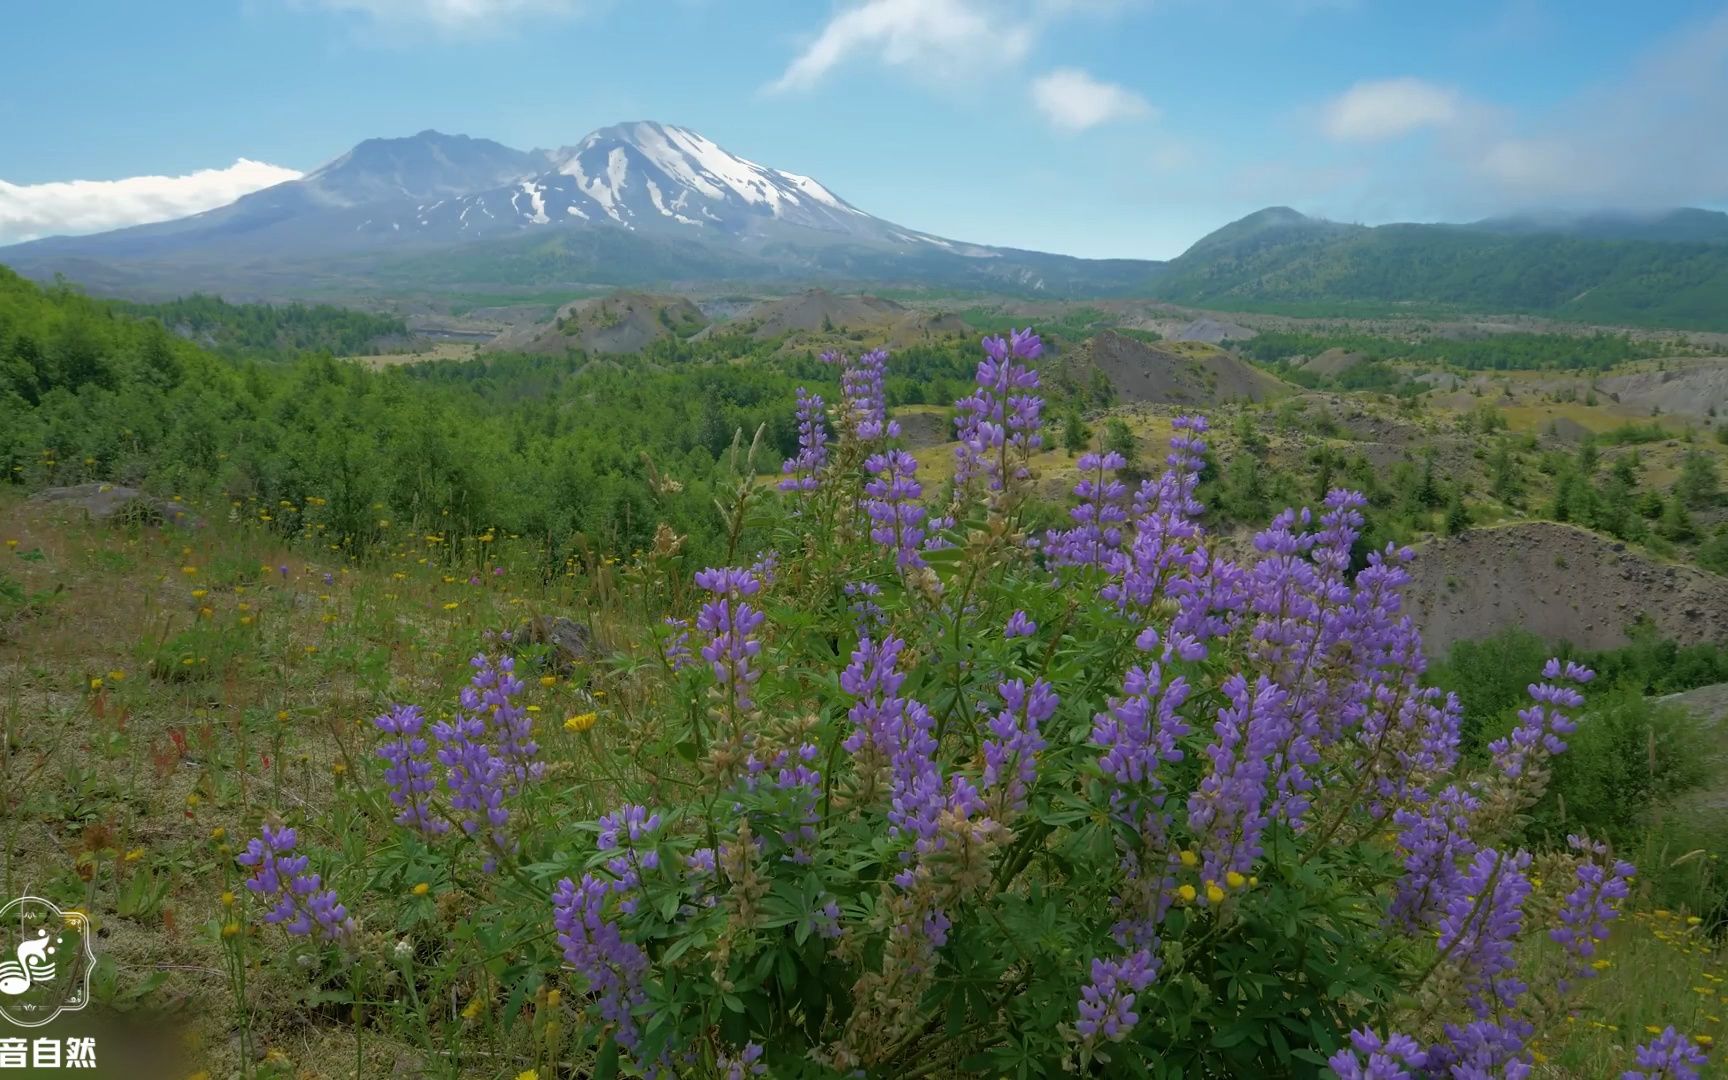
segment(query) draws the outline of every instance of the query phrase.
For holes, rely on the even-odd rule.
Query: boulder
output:
[[[33,504],[65,506],[85,511],[92,520],[199,528],[204,522],[180,501],[153,496],[130,486],[94,482],[69,486],[48,488],[33,494],[28,501]]]
[[[578,667],[587,665],[600,655],[590,629],[585,625],[563,616],[535,616],[514,631],[512,642],[516,647],[542,645],[549,647],[545,666],[551,673],[568,676]]]

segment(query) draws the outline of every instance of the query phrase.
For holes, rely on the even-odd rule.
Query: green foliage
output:
[[[1708,244],[1589,239],[1556,235],[1510,236],[1444,226],[1393,225],[1369,229],[1304,220],[1230,235],[1222,229],[1168,265],[1152,284],[1159,298],[1217,308],[1274,311],[1295,315],[1371,315],[1476,311],[1541,313],[1584,322],[1700,329],[1728,328],[1719,297],[1728,294],[1728,246]]]
[[[1355,331],[1319,333],[1273,330],[1231,345],[1248,357],[1269,364],[1301,356],[1312,357],[1333,348],[1362,355],[1370,362],[1357,367],[1380,369],[1357,378],[1373,384],[1395,381],[1395,374],[1381,362],[1406,361],[1418,364],[1447,365],[1474,370],[1602,370],[1631,360],[1660,355],[1672,348],[1655,343],[1636,341],[1626,336],[1604,334],[1578,335],[1555,333],[1505,333],[1465,339],[1431,338],[1412,340]],[[1348,372],[1337,382],[1341,389],[1379,387],[1344,385]]]
[[[1718,501],[1720,489],[1715,455],[1696,450],[1689,450],[1684,458],[1681,474],[1674,486],[1674,494],[1686,507],[1696,509],[1713,506]]]
[[[309,350],[350,355],[376,352],[383,339],[406,339],[410,331],[400,316],[377,314],[324,304],[234,304],[215,296],[194,295],[162,303],[111,302],[114,309],[129,315],[154,320],[176,334],[226,355],[254,355],[284,359]]]

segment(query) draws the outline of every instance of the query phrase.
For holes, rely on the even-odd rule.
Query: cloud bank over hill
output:
[[[145,175],[112,180],[72,180],[20,185],[0,180],[0,245],[52,235],[88,233],[178,218],[230,203],[244,194],[301,177],[301,171],[239,157],[231,166],[198,170],[181,176]]]

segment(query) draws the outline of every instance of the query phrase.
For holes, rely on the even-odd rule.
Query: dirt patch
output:
[[[1608,377],[1600,380],[1598,386],[1604,391],[1615,396],[1620,404],[1643,410],[1658,410],[1662,413],[1702,418],[1713,417],[1728,407],[1728,357],[1703,358],[1663,361],[1658,368]]]
[[[1225,341],[1245,341],[1257,336],[1257,332],[1237,323],[1202,316],[1178,328],[1167,336],[1174,341],[1192,341],[1217,345]]]
[[[910,449],[922,449],[947,443],[952,441],[954,430],[949,408],[927,406],[916,406],[893,412],[893,419],[899,426],[903,443]]]
[[[1293,388],[1226,351],[1203,343],[1149,344],[1108,331],[1094,336],[1075,356],[1083,378],[1088,367],[1102,371],[1123,401],[1133,403],[1146,402],[1210,407],[1233,401],[1261,401],[1291,393]]]
[[[1649,618],[1661,636],[1685,643],[1728,641],[1728,579],[1689,567],[1662,563],[1629,547],[1573,526],[1544,521],[1475,530],[1420,546],[1410,570],[1412,610],[1431,655],[1441,656],[1458,640],[1484,638],[1510,628],[1523,628],[1547,640],[1564,640],[1586,649],[1615,648],[1630,642],[1625,630],[1641,616]]]

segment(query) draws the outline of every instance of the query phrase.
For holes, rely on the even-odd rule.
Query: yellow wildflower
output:
[[[1192,885],[1186,884],[1182,884],[1176,891],[1179,899],[1184,903],[1191,903],[1196,899],[1197,895],[1196,889]]]
[[[1206,895],[1210,903],[1215,904],[1221,903],[1225,897],[1225,892],[1215,881],[1208,881],[1206,884]]]
[[[1183,866],[1191,868],[1197,865],[1198,861],[1197,855],[1192,850],[1184,850],[1180,852],[1179,858]]]
[[[425,882],[421,882],[414,885],[411,890],[412,894],[416,896],[424,896],[428,894],[430,890],[430,884]]]
[[[1241,889],[1247,884],[1247,880],[1244,875],[1236,871],[1232,870],[1227,872],[1226,877],[1226,882],[1231,889]]]
[[[593,711],[572,715],[565,720],[563,725],[566,730],[576,734],[589,730],[595,723],[597,719],[597,714]]]
[[[130,863],[141,861],[145,853],[145,849],[141,847],[127,851],[123,857],[125,862]]]

